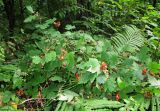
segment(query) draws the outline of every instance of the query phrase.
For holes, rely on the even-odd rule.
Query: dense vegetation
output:
[[[20,111],[24,110],[29,111],[160,111],[160,3],[156,0],[0,0],[0,86],[0,110],[16,111]]]

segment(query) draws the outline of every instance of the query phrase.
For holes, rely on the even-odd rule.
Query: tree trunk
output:
[[[11,35],[13,35],[15,23],[15,19],[14,6],[14,0],[3,0],[3,2],[5,10],[8,20],[9,26],[8,27],[8,31],[9,31]]]
[[[156,7],[157,1],[158,0],[153,0],[153,7]]]
[[[23,22],[24,19],[24,5],[23,7],[24,3],[23,5],[23,0],[19,0],[20,12],[20,16]]]

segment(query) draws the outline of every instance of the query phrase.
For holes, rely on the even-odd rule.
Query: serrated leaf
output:
[[[10,80],[12,77],[12,75],[6,74],[4,73],[0,73],[0,81],[9,82],[10,82]]]
[[[67,68],[72,69],[74,68],[74,62],[75,64],[74,55],[75,57],[74,52],[69,52],[71,53],[66,54],[65,59],[67,62]]]
[[[57,85],[53,84],[52,84],[48,87],[43,89],[42,94],[43,92],[44,97],[49,98],[49,99],[57,97],[58,87]]]
[[[12,96],[12,93],[9,91],[5,91],[3,97],[3,101],[2,99],[3,103],[8,103],[10,100]]]
[[[27,23],[32,21],[36,19],[36,16],[35,15],[31,15],[25,19],[24,22]]]
[[[150,57],[149,57],[147,53],[148,53],[149,49],[145,46],[146,47],[142,47],[137,55],[137,57],[138,57],[140,61],[145,62],[147,62]]]
[[[52,51],[53,52],[46,53],[45,56],[45,61],[46,63],[52,61],[54,61],[56,58],[56,52]]]
[[[110,77],[106,82],[104,85],[105,92],[106,91],[112,92],[115,91],[116,87],[115,84],[115,79]]]
[[[106,76],[104,75],[99,75],[97,78],[97,83],[102,84],[104,84],[106,81]]]
[[[78,96],[78,94],[70,90],[66,90],[61,94],[59,96],[59,100],[65,101],[66,99],[69,103],[74,97]]]
[[[70,25],[66,25],[65,29],[67,30],[71,30],[77,28],[74,26]]]
[[[32,62],[35,64],[37,64],[41,63],[42,59],[38,56],[33,56],[32,58]]]
[[[13,71],[17,70],[17,67],[13,65],[9,64],[10,65],[2,65],[0,68],[2,71],[7,71],[5,70],[9,71]]]
[[[98,109],[111,108],[119,108],[123,106],[124,106],[124,104],[117,101],[112,101],[104,99],[88,99],[90,100],[86,100],[84,104],[85,105],[90,108],[94,110],[94,109]]]
[[[50,25],[50,24],[55,23],[53,22],[57,19],[54,18],[52,19],[46,20],[45,23],[41,24],[38,24],[37,23],[36,28],[39,28],[43,30],[44,29],[48,28]],[[44,33],[48,32],[47,33],[51,30],[48,30]],[[52,28],[52,32],[53,34],[53,30]]]
[[[156,78],[149,75],[148,74],[148,78],[149,82],[151,85],[152,86],[160,87],[160,80],[157,80]]]
[[[117,83],[120,89],[122,89],[126,87],[126,86],[125,82],[122,81],[120,77],[117,78]]]
[[[23,78],[16,74],[14,74],[13,79],[13,88],[18,88],[16,87],[21,88],[23,81],[24,81]]]
[[[93,82],[96,76],[96,74],[85,73],[87,74],[83,74],[80,78],[79,84],[84,84],[88,82],[89,81]]]
[[[35,26],[37,27],[35,28],[39,28],[42,29],[42,30],[47,28],[49,26],[44,24],[40,25],[39,24]]]
[[[52,77],[48,80],[55,81],[62,82],[63,81],[62,77],[58,76],[53,76],[55,77]]]
[[[98,60],[94,58],[89,58],[89,60],[85,65],[88,67],[90,68],[86,71],[88,71],[92,73],[98,73],[99,75],[100,71],[100,65]]]
[[[156,73],[160,72],[160,64],[159,64],[155,62],[151,62],[151,64],[150,62],[148,66],[149,68],[152,72]]]
[[[103,51],[104,42],[102,41],[98,41],[96,47],[96,51],[99,53]]]

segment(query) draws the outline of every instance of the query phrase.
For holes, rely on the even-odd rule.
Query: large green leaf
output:
[[[137,56],[140,62],[141,61],[147,63],[148,62],[150,58],[148,54],[149,50],[149,48],[148,48],[145,46],[141,48],[139,52],[138,54],[137,52]]]
[[[120,51],[132,51],[133,49],[135,50],[139,50],[139,47],[143,46],[144,42],[144,38],[140,30],[135,26],[131,25],[133,26],[124,26],[124,32],[120,33],[116,33],[116,35],[112,37],[112,44],[115,49],[115,50]]]
[[[45,61],[46,63],[49,62],[53,60],[53,62],[56,58],[56,52],[52,51],[53,52],[46,53],[45,56]]]
[[[115,79],[112,77],[110,77],[104,84],[104,90],[110,92],[111,92],[115,91],[116,87],[115,83]]]
[[[35,64],[37,64],[41,63],[42,59],[38,56],[33,56],[32,58],[32,62]]]
[[[64,101],[68,100],[66,101],[70,102],[73,98],[78,96],[78,94],[70,90],[66,90],[61,94],[59,94],[59,98],[57,99]]]
[[[86,73],[82,75],[81,75],[80,79],[79,84],[84,84],[90,81],[93,82],[94,78],[95,80],[96,74]]]
[[[24,82],[23,78],[16,74],[15,73],[12,80],[13,82],[13,88],[21,88],[22,86],[23,81]]]
[[[155,62],[151,62],[148,64],[148,68],[153,72],[156,73],[160,72],[160,64],[159,64]]]
[[[3,100],[1,100],[5,103],[8,103],[10,100],[13,94],[9,91],[5,91],[3,96]]]
[[[92,73],[100,73],[100,66],[99,61],[95,58],[89,58],[89,60],[90,61],[86,62],[85,66],[89,68],[90,69],[86,70]]]
[[[73,69],[74,68],[75,60],[73,59],[75,59],[74,55],[75,57],[74,52],[69,52],[71,53],[66,54],[65,58],[67,62],[67,68],[69,69]]]
[[[10,81],[12,77],[12,75],[3,73],[0,73],[0,81],[9,82],[10,82]]]
[[[117,101],[111,101],[104,99],[92,99],[94,100],[91,99],[89,100],[85,100],[84,106],[87,105],[85,106],[93,110],[99,109],[110,108],[119,108],[125,105]]]

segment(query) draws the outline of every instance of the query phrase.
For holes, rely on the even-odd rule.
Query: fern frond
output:
[[[130,49],[139,50],[139,47],[143,46],[144,42],[144,37],[139,29],[135,26],[131,25],[132,26],[125,26],[124,28],[124,32],[115,34],[116,35],[112,37],[111,42],[115,50],[118,51],[122,49]]]
[[[123,106],[124,104],[121,103],[116,101],[111,101],[103,99],[97,100],[98,99],[95,99],[91,100],[86,100],[84,104],[85,106],[93,110],[99,109],[110,108],[119,108]]]

